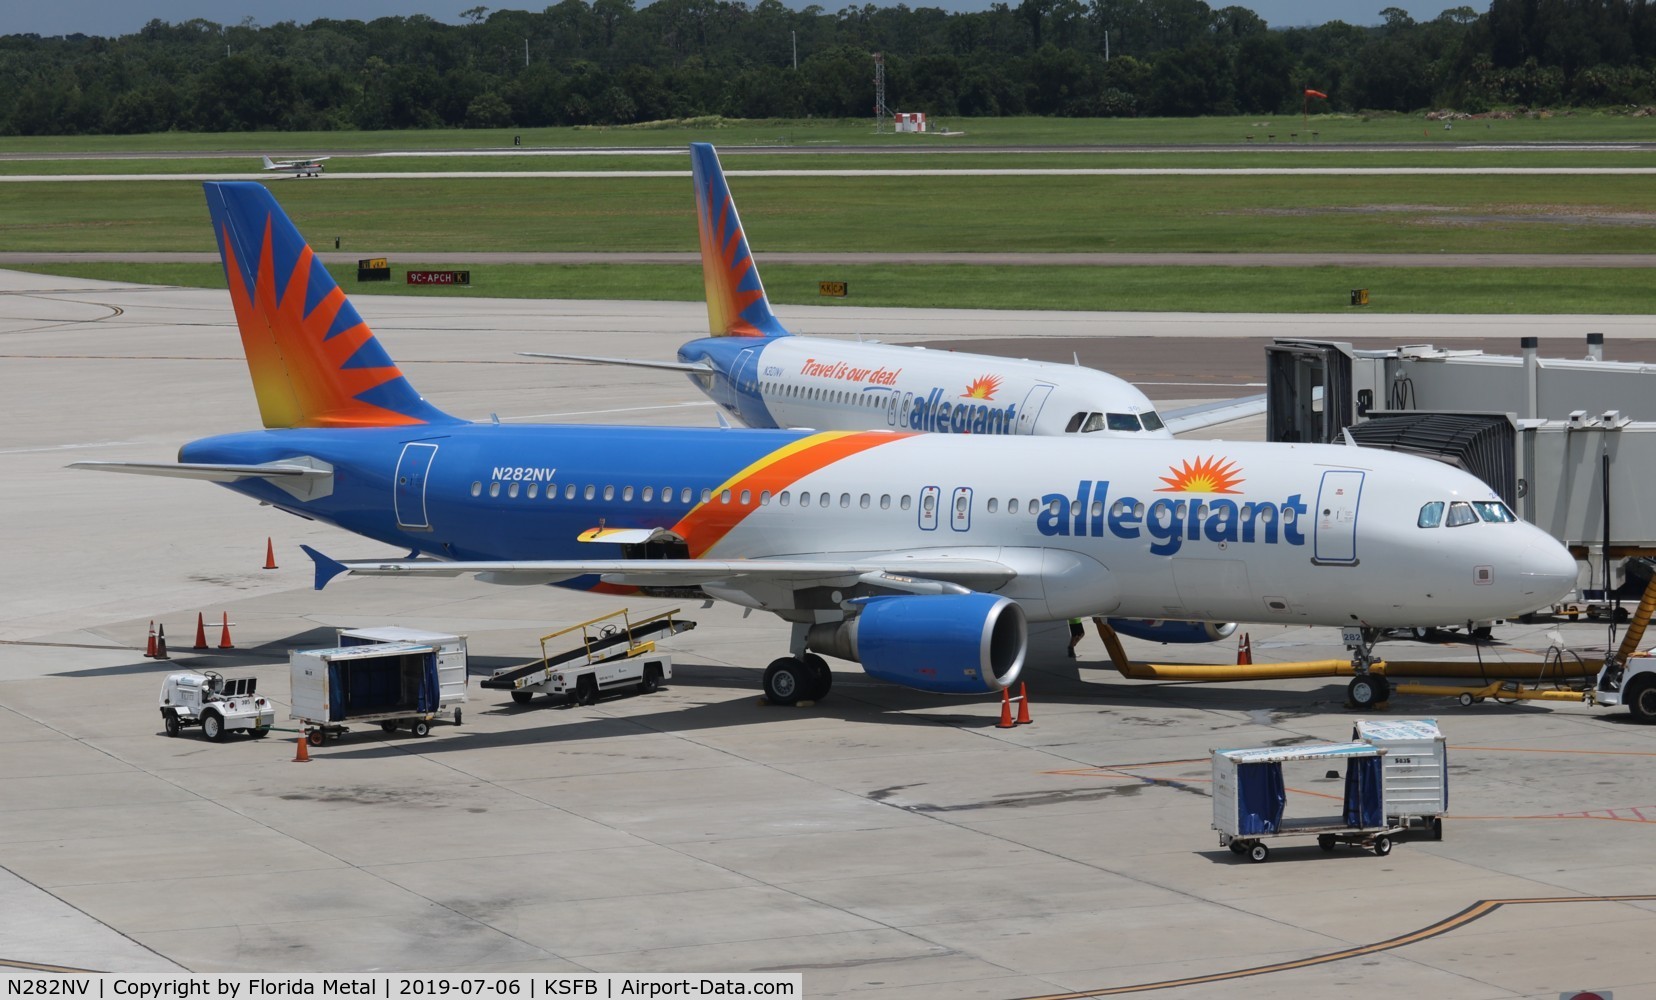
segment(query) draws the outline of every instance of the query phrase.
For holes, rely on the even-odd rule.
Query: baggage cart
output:
[[[461,725],[463,717],[461,706],[468,701],[468,661],[467,636],[434,632],[398,626],[343,629],[338,630],[338,645],[344,647],[393,642],[409,642],[436,647],[439,694],[438,715],[452,713],[452,721],[457,726]]]
[[[1388,751],[1365,742],[1304,744],[1298,746],[1216,750],[1212,754],[1213,828],[1219,831],[1221,845],[1254,862],[1265,862],[1271,854],[1265,841],[1291,837],[1314,838],[1323,851],[1333,851],[1336,846],[1347,845],[1370,849],[1379,857],[1390,853],[1394,836],[1402,830],[1385,818],[1381,761]],[[1326,800],[1317,800],[1324,813],[1288,816],[1284,764],[1306,769],[1325,769],[1333,762],[1345,766],[1344,796],[1340,812],[1328,815]]]
[[[1353,739],[1387,750],[1382,762],[1384,810],[1389,823],[1410,830],[1425,830],[1434,841],[1443,839],[1443,819],[1448,803],[1448,772],[1445,739],[1434,719],[1415,720],[1370,720],[1357,722],[1353,731]]]
[[[326,649],[294,650],[290,652],[291,717],[303,724],[309,744],[320,746],[324,739],[336,739],[350,730],[347,723],[377,723],[388,732],[405,725],[418,737],[427,735],[440,703],[436,646],[416,643],[379,643]]]

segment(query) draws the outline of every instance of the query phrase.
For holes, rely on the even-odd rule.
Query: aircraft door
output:
[[[919,504],[919,527],[923,530],[935,530],[938,525],[938,508],[940,500],[940,489],[936,486],[927,486],[920,491]]]
[[[394,503],[398,527],[405,530],[431,531],[426,508],[426,491],[430,467],[438,448],[437,444],[410,442],[405,445],[397,464]]]
[[[958,487],[954,489],[951,504],[951,528],[956,531],[964,532],[970,529],[971,513],[972,489],[968,487]]]
[[[1054,386],[1047,383],[1037,383],[1026,396],[1018,415],[1016,433],[1022,435],[1034,435],[1037,418]]]
[[[1314,515],[1313,563],[1321,565],[1356,565],[1359,560],[1355,550],[1357,514],[1365,473],[1353,470],[1331,470],[1323,473]]]

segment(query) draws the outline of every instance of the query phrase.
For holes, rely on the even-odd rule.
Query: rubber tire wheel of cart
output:
[[[381,721],[380,726],[385,733],[392,733],[396,731],[398,727],[398,722],[391,720]]]
[[[595,677],[589,674],[579,679],[572,699],[579,705],[588,706],[594,705],[598,699],[598,689]]]
[[[1374,839],[1372,847],[1374,854],[1379,857],[1385,857],[1391,852],[1392,846],[1392,841],[1390,837],[1386,835],[1380,835]]]
[[[1441,817],[1432,817],[1429,822],[1430,838],[1435,841],[1441,841],[1443,838],[1443,821]]]
[[[201,721],[204,736],[211,742],[222,742],[225,738],[225,730],[222,718],[214,712],[208,712],[203,714]]]
[[[811,676],[812,682],[810,698],[816,701],[824,699],[829,693],[832,687],[833,679],[833,674],[831,669],[823,658],[815,654],[806,653],[802,659]]]
[[[782,706],[792,706],[805,698],[812,687],[810,672],[800,660],[793,657],[785,657],[773,661],[765,670],[762,683],[765,696],[771,703]]]
[[[1390,693],[1389,685],[1383,676],[1370,673],[1354,677],[1348,686],[1348,700],[1358,709],[1366,710],[1381,702],[1387,701]]]
[[[1249,846],[1247,855],[1251,863],[1262,863],[1268,860],[1270,853],[1269,849],[1264,843],[1256,842]]]
[[[1649,724],[1656,721],[1656,676],[1641,676],[1629,685],[1623,699],[1630,709],[1632,716],[1637,722]]]
[[[1459,695],[1457,700],[1462,707],[1469,707],[1474,704],[1475,699],[1472,694],[1463,692]]]
[[[308,731],[305,735],[306,740],[309,745],[317,747],[322,746],[324,739],[324,735],[320,729],[313,729]]]
[[[1246,853],[1246,847],[1242,842],[1235,840],[1231,840],[1227,846],[1231,853],[1240,856]]]
[[[453,724],[458,727],[462,725],[462,710],[458,707],[454,710],[453,717]]]
[[[1476,639],[1482,641],[1487,641],[1492,639],[1493,632],[1491,626],[1480,626],[1471,630],[1471,636]]]
[[[514,690],[510,692],[511,699],[515,704],[522,705],[526,705],[530,703],[533,697],[533,692]]]
[[[260,727],[251,729],[247,731],[251,738],[261,739],[267,736],[270,731],[270,727]]]
[[[653,664],[645,664],[643,673],[637,687],[640,694],[652,694],[660,687],[660,679],[658,667]]]
[[[175,711],[170,710],[164,714],[164,725],[166,733],[170,737],[177,737],[181,734],[182,726]]]
[[[1336,845],[1336,839],[1331,835],[1324,834],[1318,836],[1317,840],[1318,846],[1323,852],[1333,852]]]
[[[412,733],[415,737],[424,737],[430,734],[430,723],[426,720],[417,720],[412,723],[410,728]]]

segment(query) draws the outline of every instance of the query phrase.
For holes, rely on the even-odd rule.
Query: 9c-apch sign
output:
[[[469,270],[409,270],[406,274],[406,283],[410,285],[447,285],[470,286],[470,275]]]

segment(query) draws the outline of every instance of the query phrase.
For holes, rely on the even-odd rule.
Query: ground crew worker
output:
[[[1076,647],[1084,636],[1085,632],[1081,618],[1070,618],[1069,622],[1070,642],[1066,651],[1069,658],[1077,658]]]

